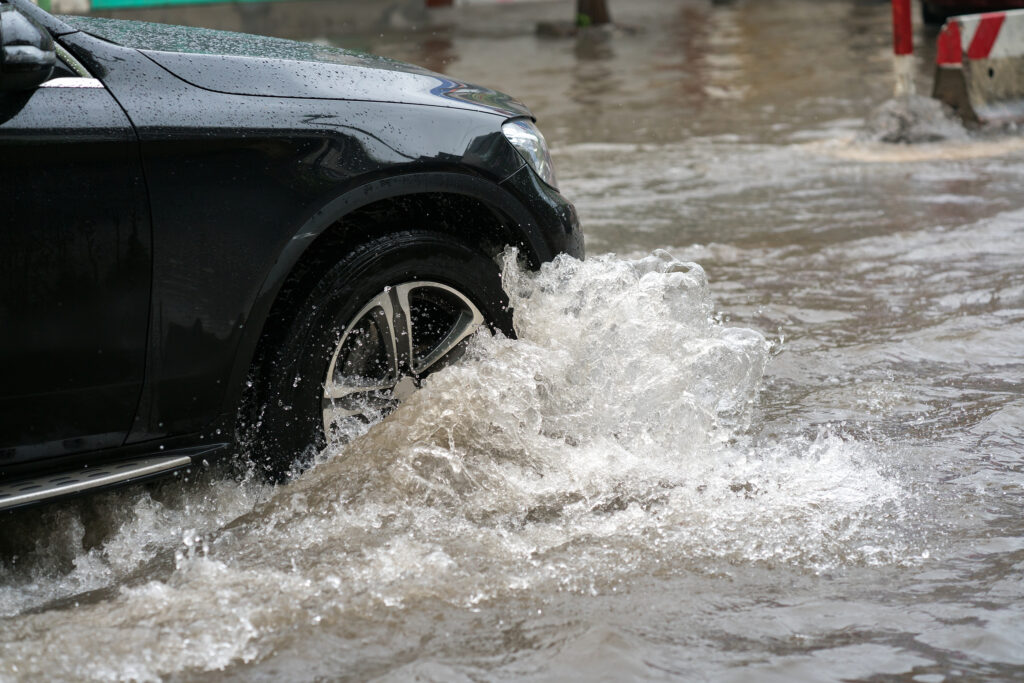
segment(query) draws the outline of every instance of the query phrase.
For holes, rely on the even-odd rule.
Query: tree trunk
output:
[[[611,19],[607,4],[607,0],[577,0],[577,24],[581,26],[598,25],[611,23]]]

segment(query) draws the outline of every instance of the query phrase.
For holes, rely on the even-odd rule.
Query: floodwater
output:
[[[613,2],[618,20],[639,29],[577,40],[453,30],[342,40],[513,92],[532,106],[551,142],[563,191],[576,202],[586,227],[590,259],[558,262],[533,275],[506,269],[520,340],[477,336],[465,361],[437,374],[390,418],[320,457],[320,463],[291,484],[276,488],[203,470],[190,481],[142,486],[9,516],[0,539],[0,680],[729,680],[990,680],[1024,678],[1024,192],[1024,143],[1009,130],[908,147],[873,142],[864,122],[889,95],[888,3],[812,0],[711,3],[694,0]],[[918,81],[931,83],[925,60]]]

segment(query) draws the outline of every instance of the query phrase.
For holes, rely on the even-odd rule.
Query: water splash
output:
[[[15,616],[0,623],[0,673],[16,678],[43,675],[146,680],[256,661],[288,646],[297,633],[346,641],[354,622],[363,630],[440,605],[471,610],[558,594],[598,595],[633,577],[661,571],[715,573],[733,565],[782,566],[812,573],[847,566],[905,562],[912,550],[892,529],[905,493],[868,446],[830,432],[765,441],[757,437],[757,394],[771,348],[761,333],[718,323],[703,268],[660,252],[632,261],[603,256],[581,262],[563,257],[531,274],[514,267],[515,253],[507,254],[503,280],[515,310],[517,341],[484,333],[474,338],[462,362],[436,373],[390,417],[322,455],[314,469],[261,501],[257,484],[210,492],[231,502],[248,496],[249,510],[227,523],[214,504],[201,508],[198,520],[177,519],[174,559],[142,565],[130,582],[108,573],[113,591]],[[168,520],[141,498],[131,519],[116,517],[121,527],[161,529]],[[57,646],[64,654],[58,662],[39,655]],[[138,538],[138,532],[117,533],[114,539]],[[50,578],[52,595],[67,594]]]
[[[862,135],[862,140],[880,142],[909,144],[935,142],[947,140],[960,141],[968,139],[968,133],[949,107],[934,99],[927,97],[910,95],[894,98],[885,102],[872,112],[867,121],[866,130]]]

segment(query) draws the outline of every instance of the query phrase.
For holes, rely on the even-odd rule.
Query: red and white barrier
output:
[[[1009,11],[951,17],[940,32],[937,47],[937,69],[933,96],[949,104],[965,120],[985,123],[1024,120],[1024,10]]]
[[[910,0],[892,0],[894,66],[895,84],[895,93],[896,97],[915,94],[914,79],[912,17]]]

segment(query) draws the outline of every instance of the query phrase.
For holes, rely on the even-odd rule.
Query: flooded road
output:
[[[492,35],[463,30],[338,40],[513,92],[533,108],[551,143],[563,191],[581,211],[591,259],[558,262],[535,274],[505,270],[520,340],[478,336],[464,362],[437,374],[389,419],[322,455],[317,467],[279,489],[203,470],[190,483],[163,482],[11,515],[0,537],[0,680],[809,680],[1011,679],[1024,677],[1024,270],[1024,144],[1009,132],[914,146],[873,143],[864,121],[890,94],[888,4],[871,2],[639,0],[619,9],[616,19],[640,30],[581,40]]]

